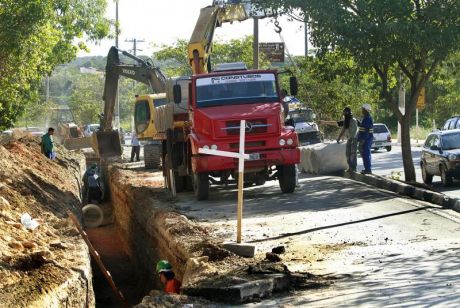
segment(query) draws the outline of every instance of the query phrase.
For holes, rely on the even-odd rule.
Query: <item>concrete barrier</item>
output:
[[[348,168],[345,152],[346,147],[344,143],[340,144],[334,143],[332,144],[320,143],[301,147],[299,148],[301,157],[299,167],[301,172],[316,174],[327,174],[341,172]]]

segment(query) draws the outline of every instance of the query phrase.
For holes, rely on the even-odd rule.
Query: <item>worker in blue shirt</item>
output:
[[[373,140],[373,120],[370,114],[371,108],[370,104],[364,104],[362,107],[363,118],[359,126],[358,140],[359,144],[359,149],[361,156],[363,160],[364,168],[361,173],[364,174],[372,174],[371,167],[371,148]]]

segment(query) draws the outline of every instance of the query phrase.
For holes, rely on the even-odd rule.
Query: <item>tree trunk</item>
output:
[[[402,157],[404,169],[405,177],[406,182],[415,182],[416,178],[415,169],[412,156],[411,147],[410,133],[411,123],[411,119],[412,115],[410,114],[403,115],[401,123],[400,121],[401,127],[401,139]]]

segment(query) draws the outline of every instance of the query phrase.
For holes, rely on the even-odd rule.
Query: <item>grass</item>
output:
[[[432,132],[432,129],[430,128],[420,127],[419,125],[418,133],[418,135],[416,131],[416,127],[414,126],[412,126],[410,130],[410,133],[411,139],[417,139],[420,141],[424,141],[428,135],[428,134]],[[397,140],[397,132],[396,130],[393,134],[392,132],[392,138],[393,140]]]

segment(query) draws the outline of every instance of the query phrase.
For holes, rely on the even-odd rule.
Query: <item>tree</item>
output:
[[[90,40],[95,41],[107,36],[109,29],[109,21],[103,17],[106,6],[106,0],[3,0],[0,4],[0,129],[12,126],[25,109],[28,104],[33,104],[39,101],[38,91],[41,85],[40,81],[44,76],[49,75],[56,65],[67,62],[74,58],[79,50],[86,49],[84,40]]]
[[[402,154],[406,181],[416,181],[415,172],[411,151],[410,136],[410,125],[419,95],[442,61],[460,47],[460,0],[375,0],[362,1],[354,0],[269,0],[267,1],[256,1],[262,6],[270,7],[281,13],[285,13],[307,22],[310,28],[312,43],[319,48],[321,54],[339,48],[351,54],[360,66],[374,69],[380,80],[382,103],[391,108],[397,117],[402,129]],[[395,94],[397,83],[394,74],[399,71],[404,75],[409,84],[410,95],[403,114],[399,109]],[[299,16],[293,16],[297,11],[301,12]]]
[[[167,76],[184,76],[191,75],[191,68],[189,62],[187,50],[188,45],[188,41],[184,39],[178,39],[172,46],[162,45],[159,50],[152,55],[156,61],[164,61],[160,66],[164,71]],[[252,47],[253,41],[253,36],[246,36],[241,39],[233,39],[227,42],[221,42],[217,41],[213,43],[212,53],[211,56],[212,64],[231,62],[243,62],[250,68],[253,64],[253,51]],[[260,54],[259,59],[259,65],[261,68],[265,68],[269,67],[269,63],[263,54]]]

